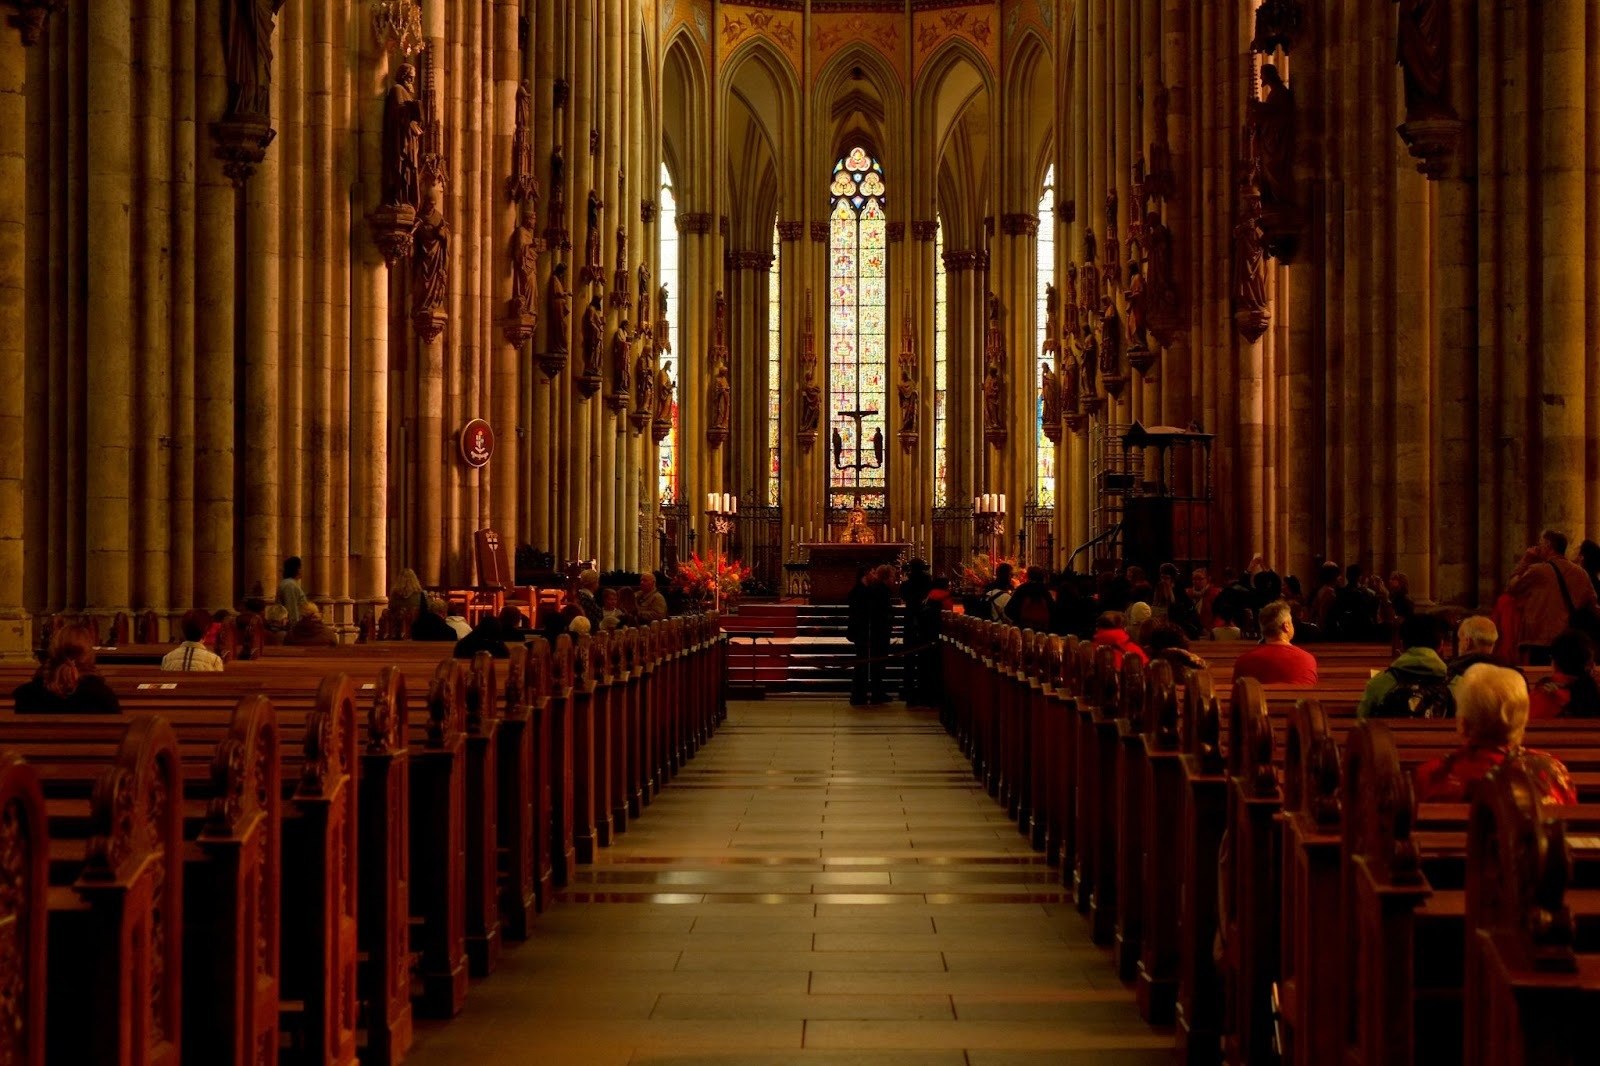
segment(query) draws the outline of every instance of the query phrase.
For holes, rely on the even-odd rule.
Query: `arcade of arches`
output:
[[[639,570],[708,542],[703,499],[724,491],[761,510],[767,560],[790,560],[858,498],[878,526],[949,562],[970,551],[973,496],[1006,493],[1028,556],[1057,566],[1106,524],[1100,485],[1126,424],[1194,426],[1214,435],[1209,556],[1233,566],[1259,552],[1285,572],[1306,573],[1317,555],[1406,572],[1421,598],[1482,603],[1541,525],[1585,530],[1600,516],[1600,373],[1595,366],[1600,213],[1590,209],[1600,149],[1592,4],[1353,3],[1153,0],[863,0],[297,3],[280,0],[5,0],[13,23],[0,44],[0,345],[0,607],[8,647],[25,646],[33,614],[228,606],[290,553],[304,556],[313,593],[345,627],[409,564],[427,585],[472,583],[472,530],[609,569]],[[492,459],[471,466],[458,442],[473,418],[491,427]]]

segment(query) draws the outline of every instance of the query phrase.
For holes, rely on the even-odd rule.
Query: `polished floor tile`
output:
[[[728,721],[645,812],[559,894],[526,943],[506,946],[494,976],[473,983],[464,1013],[450,1022],[420,1022],[412,1064],[622,1066],[1028,1066],[1079,1062],[1131,1066],[1171,1060],[1172,1035],[1139,1022],[1131,991],[1117,982],[1106,952],[1094,946],[1058,879],[975,780],[960,753],[932,716],[895,707],[861,713],[841,701],[796,699],[732,704]]]

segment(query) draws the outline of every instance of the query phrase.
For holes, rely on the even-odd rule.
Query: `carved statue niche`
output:
[[[1247,142],[1257,169],[1256,179],[1264,210],[1282,212],[1293,208],[1298,201],[1293,170],[1296,138],[1296,106],[1293,92],[1284,82],[1276,65],[1269,63],[1261,67],[1262,97],[1249,103],[1250,115]]]
[[[638,320],[638,329],[647,335],[651,333],[650,323],[651,319],[651,275],[648,265],[644,260],[638,264],[637,273],[638,293],[639,297]]]
[[[720,289],[715,292],[714,303],[713,332],[713,350],[717,352],[725,351],[727,347],[729,308],[724,292]]]
[[[547,300],[549,319],[549,330],[548,347],[550,352],[565,355],[568,350],[568,339],[570,331],[571,295],[565,285],[566,263],[557,263],[552,269],[547,288]]]
[[[627,252],[628,238],[625,226],[618,226],[615,237],[615,249],[616,253],[611,302],[612,307],[631,307],[631,295],[629,289],[631,281],[630,272],[627,266]]]
[[[808,446],[814,441],[819,427],[821,410],[820,387],[816,384],[813,375],[808,370],[805,382],[801,387],[799,424],[798,431],[801,441]]]
[[[1179,301],[1173,265],[1173,238],[1170,228],[1165,225],[1158,213],[1153,210],[1146,213],[1143,229],[1142,248],[1146,256],[1143,269],[1146,312],[1144,316],[1150,333],[1162,347],[1170,346],[1179,324]]]
[[[1081,365],[1076,351],[1068,350],[1062,365],[1059,389],[1062,406],[1068,419],[1078,414],[1081,403]]]
[[[584,265],[580,275],[580,281],[592,283],[602,281],[604,277],[601,250],[600,215],[604,206],[596,191],[590,188],[587,200],[587,224]]]
[[[420,203],[420,175],[423,114],[416,93],[416,69],[411,63],[401,63],[386,98],[382,136],[382,197],[384,206],[408,206],[416,209]]]
[[[551,244],[563,248],[570,247],[566,235],[566,194],[564,150],[562,144],[555,144],[552,150],[550,160],[549,228],[546,235]]]
[[[581,329],[583,367],[578,384],[580,394],[586,399],[592,397],[599,389],[601,382],[601,351],[604,340],[604,325],[603,302],[599,296],[594,296],[584,312]]]
[[[513,132],[512,137],[512,166],[507,187],[509,197],[513,202],[526,203],[538,197],[539,187],[535,172],[533,143],[530,131],[531,103],[528,85],[525,81],[519,83],[516,94]]]
[[[286,0],[226,0],[222,5],[225,42],[225,66],[230,89],[229,117],[250,117],[270,122],[270,99],[272,44],[276,16]]]
[[[1100,378],[1107,393],[1113,397],[1119,396],[1126,381],[1121,369],[1125,343],[1125,327],[1111,294],[1107,293],[1102,296],[1102,306],[1100,316],[1100,339],[1099,350]]]
[[[424,340],[432,341],[442,329],[445,318],[443,307],[448,287],[449,245],[452,231],[438,206],[436,194],[431,190],[424,194],[414,236],[412,274],[413,318]]]
[[[1261,212],[1260,198],[1252,182],[1246,179],[1240,182],[1239,194],[1240,198],[1239,212],[1234,231],[1235,252],[1234,257],[1233,298],[1235,326],[1241,337],[1252,343],[1259,341],[1270,321],[1265,281],[1265,256],[1258,223]]]
[[[1001,390],[1002,384],[999,366],[990,365],[985,368],[983,387],[984,421],[985,438],[992,443],[1003,441],[1006,433],[1002,415],[1003,411]],[[995,440],[998,435],[999,441]]]

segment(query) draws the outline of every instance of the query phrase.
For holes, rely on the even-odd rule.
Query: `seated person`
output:
[[[1530,688],[1530,718],[1579,717],[1600,717],[1600,689],[1594,677],[1594,650],[1589,638],[1578,630],[1569,628],[1555,637],[1550,647],[1552,673]]]
[[[289,626],[288,621],[288,609],[281,604],[273,603],[266,606],[262,612],[267,644],[284,645]]]
[[[1125,623],[1131,637],[1142,643],[1146,635],[1146,627],[1153,617],[1153,610],[1147,602],[1140,600],[1130,604],[1125,614]]]
[[[1471,666],[1483,663],[1494,665],[1509,665],[1501,661],[1495,650],[1499,637],[1499,632],[1492,618],[1482,615],[1471,615],[1462,620],[1457,629],[1457,656],[1447,665],[1447,676],[1453,686],[1460,677]]]
[[[471,634],[472,628],[463,615],[455,613],[446,613],[444,619],[447,625],[454,633],[457,639],[464,639]]]
[[[411,639],[415,641],[427,641],[431,642],[456,641],[460,639],[454,630],[445,620],[446,605],[440,597],[429,597],[427,601],[428,609],[418,614],[411,628]]]
[[[525,642],[530,633],[526,617],[517,606],[507,605],[501,611],[498,617],[501,638],[508,644]]]
[[[638,600],[634,587],[624,586],[618,590],[618,607],[624,627],[631,627],[639,625],[638,612]]]
[[[1102,614],[1097,618],[1092,643],[1096,646],[1108,646],[1114,649],[1114,664],[1119,670],[1125,655],[1133,655],[1148,664],[1149,658],[1146,652],[1132,641],[1126,629],[1125,617],[1122,612],[1109,611]]]
[[[52,636],[47,656],[31,680],[17,687],[13,692],[16,714],[82,713],[120,714],[119,701],[104,679],[94,671],[96,630],[88,623],[79,621],[62,625]]]
[[[1548,754],[1521,747],[1529,709],[1529,695],[1525,679],[1517,671],[1480,662],[1467,669],[1456,691],[1457,729],[1463,743],[1456,751],[1418,766],[1413,773],[1417,802],[1463,802],[1470,798],[1471,785],[1511,757],[1521,757],[1541,787],[1540,803],[1575,804],[1578,796],[1563,764]]]
[[[1045,568],[1038,566],[1029,566],[1026,572],[1026,580],[1011,593],[1004,609],[1006,619],[1017,626],[1042,632],[1049,632],[1054,611],[1049,588],[1047,584],[1048,574]]]
[[[625,623],[619,606],[619,590],[614,587],[607,587],[600,591],[601,620],[599,628],[601,632],[610,632],[620,627]]]
[[[1205,660],[1190,650],[1188,640],[1182,629],[1170,621],[1152,620],[1146,627],[1146,634],[1143,646],[1153,660],[1166,660],[1173,668],[1175,677],[1181,681],[1186,671],[1204,669],[1207,665]]]
[[[419,613],[426,609],[427,597],[415,572],[410,568],[406,568],[401,571],[395,587],[389,594],[388,609],[392,611],[410,611]]]
[[[1209,631],[1210,638],[1215,641],[1238,641],[1243,639],[1243,631],[1240,623],[1239,606],[1237,598],[1225,595],[1218,597],[1212,607],[1212,625]]]
[[[1264,684],[1275,684],[1308,686],[1316,684],[1318,674],[1317,661],[1312,654],[1292,644],[1295,630],[1291,606],[1284,600],[1275,600],[1264,607],[1259,615],[1263,643],[1239,656],[1234,667],[1233,677],[1252,677]]]
[[[457,641],[452,656],[458,659],[471,659],[480,651],[488,651],[493,658],[502,659],[509,658],[509,651],[501,635],[499,620],[493,616],[486,616],[464,637]]]
[[[338,646],[339,639],[336,633],[322,621],[319,608],[315,602],[308,599],[302,606],[299,619],[290,629],[283,643],[293,646]]]
[[[601,607],[598,600],[599,584],[599,572],[591,568],[581,571],[578,577],[578,584],[572,600],[589,622],[591,632],[599,629],[603,620]]]
[[[212,624],[211,619],[203,610],[193,609],[183,614],[180,625],[184,640],[162,658],[160,669],[164,671],[220,672],[225,668],[222,658],[205,645],[204,639]]]
[[[646,573],[641,575],[637,604],[637,615],[639,623],[643,625],[666,618],[668,613],[668,606],[664,595],[659,591],[655,574]]]
[[[1375,674],[1369,682],[1357,707],[1357,717],[1448,717],[1452,713],[1450,689],[1446,683],[1447,667],[1440,653],[1446,634],[1445,622],[1435,615],[1415,614],[1401,622],[1399,634],[1404,650],[1386,669]]]

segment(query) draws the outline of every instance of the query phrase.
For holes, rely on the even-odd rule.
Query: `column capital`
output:
[[[912,220],[911,225],[911,232],[914,240],[923,241],[931,241],[935,239],[938,223],[934,220]]]
[[[810,225],[810,237],[813,242],[822,243],[827,242],[829,234],[829,225],[827,221],[812,221]]]
[[[725,256],[727,269],[735,271],[745,270],[762,271],[769,271],[773,263],[773,256],[769,251],[755,250],[736,250],[727,252]]]
[[[980,253],[973,251],[962,250],[952,251],[943,252],[943,259],[947,271],[961,271],[974,269],[978,266]]]
[[[800,240],[804,232],[804,222],[799,220],[781,220],[776,223],[779,239],[784,242],[791,242]]]
[[[645,224],[651,224],[655,221],[657,214],[657,204],[654,199],[646,198],[640,201],[640,214],[641,222]]]
[[[49,15],[65,6],[65,0],[6,0],[16,10],[7,17],[7,23],[19,29],[22,42],[25,46],[32,46],[39,41]]]
[[[886,237],[889,242],[894,243],[903,241],[905,236],[905,223],[902,221],[891,221],[886,224]]]
[[[1037,215],[1025,212],[1013,212],[1004,214],[1000,218],[1002,232],[1009,236],[1036,236],[1039,228],[1039,219]]]
[[[682,212],[677,215],[677,223],[680,231],[687,234],[704,235],[710,232],[712,215],[708,212]]]

